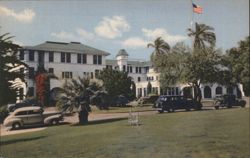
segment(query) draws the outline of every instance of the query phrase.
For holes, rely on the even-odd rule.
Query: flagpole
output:
[[[191,24],[190,28],[193,29],[194,13],[193,10],[193,2],[194,1],[190,0],[191,4],[191,12],[192,16],[191,14],[191,19],[190,26]],[[194,43],[193,39],[192,38],[193,37],[189,37],[191,38],[191,48],[193,47]]]
[[[191,17],[191,21],[190,26],[191,24],[191,29],[193,29],[193,22],[194,18],[193,7],[193,2],[194,1],[190,0],[191,4],[191,12],[192,16]]]

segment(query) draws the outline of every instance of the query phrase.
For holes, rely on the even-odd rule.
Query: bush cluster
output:
[[[7,106],[1,106],[0,109],[0,123],[2,123],[6,117],[7,117],[9,112],[8,113]]]

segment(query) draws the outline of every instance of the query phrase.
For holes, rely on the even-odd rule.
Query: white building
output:
[[[182,94],[183,96],[183,89],[189,85],[185,84],[180,84],[171,86],[167,89],[164,90],[160,88],[160,83],[159,81],[160,77],[160,73],[155,72],[150,61],[129,60],[128,56],[129,56],[127,52],[123,49],[121,49],[116,56],[116,60],[106,60],[106,67],[108,68],[117,69],[121,71],[126,71],[130,77],[132,77],[136,85],[136,96],[138,97],[145,96],[148,94],[147,90],[147,86],[149,82],[151,83],[152,87],[152,93],[154,93],[160,95],[162,94],[167,95],[178,95]],[[200,89],[201,87],[202,98],[205,99],[212,99],[219,95],[231,93],[230,94],[240,95],[236,88],[228,87],[214,83],[212,84],[201,84]],[[240,91],[243,95],[242,85],[239,85]]]
[[[106,65],[106,57],[109,53],[87,46],[77,42],[64,43],[60,42],[55,42],[47,41],[47,42],[34,46],[24,47],[21,51],[20,49],[19,58],[29,66],[27,78],[27,91],[24,91],[24,94],[26,94],[28,90],[31,96],[35,95],[35,87],[34,76],[38,66],[43,65],[45,69],[49,71],[50,73],[54,73],[59,79],[52,79],[50,85],[50,89],[57,87],[61,87],[64,82],[64,79],[75,78],[79,76],[82,77],[87,75],[93,78],[96,71],[102,70]]]
[[[27,87],[23,87],[23,93],[27,94],[28,91],[30,96],[35,96],[35,87],[34,76],[38,66],[43,65],[45,69],[54,74],[58,77],[58,81],[57,79],[51,80],[50,89],[57,87],[61,87],[65,79],[71,78],[82,77],[88,75],[94,79],[95,73],[105,68],[110,68],[128,72],[128,75],[131,76],[136,85],[136,97],[146,96],[148,94],[147,90],[147,86],[150,81],[152,88],[152,92],[157,94],[176,95],[182,94],[183,90],[187,85],[178,85],[172,86],[166,90],[161,90],[159,80],[160,74],[155,72],[152,67],[152,63],[148,61],[130,60],[128,57],[128,53],[123,49],[120,50],[116,56],[116,59],[112,60],[106,59],[109,53],[85,45],[78,42],[72,42],[68,43],[56,42],[47,41],[47,42],[34,46],[25,47],[20,51],[19,56],[21,60],[25,62],[29,66],[26,84],[27,84]],[[203,98],[209,99],[213,98],[217,95],[228,93],[237,93],[236,89],[228,88],[220,85],[214,84],[205,84],[201,85],[202,95]]]

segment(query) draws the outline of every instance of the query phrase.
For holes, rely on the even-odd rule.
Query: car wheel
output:
[[[219,106],[217,106],[213,107],[217,110],[219,109]]]
[[[163,113],[165,111],[162,109],[157,111],[160,113]]]
[[[214,107],[217,111],[218,110],[220,106],[220,102],[218,101],[216,101]]]
[[[243,109],[246,105],[246,101],[245,100],[241,100],[239,103],[239,104]]]
[[[51,120],[51,125],[58,125],[59,123],[60,122],[56,119],[52,119],[54,120]]]
[[[21,128],[21,124],[17,122],[15,123],[13,123],[12,128],[12,129],[16,129],[14,130],[19,129]]]

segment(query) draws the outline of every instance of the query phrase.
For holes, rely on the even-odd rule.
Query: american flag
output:
[[[193,3],[192,2],[193,8],[193,12],[194,12],[198,14],[202,14],[203,10],[203,8]]]

